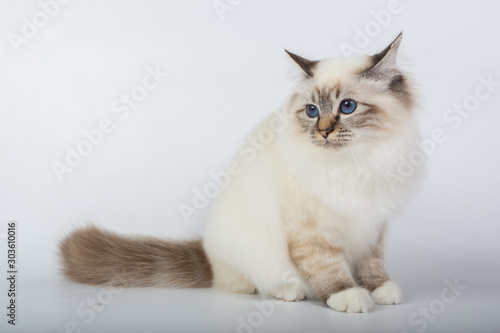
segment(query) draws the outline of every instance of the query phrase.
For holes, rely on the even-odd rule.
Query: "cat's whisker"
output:
[[[367,170],[371,169],[366,165],[366,163],[359,153],[358,152],[357,147],[362,147],[359,144],[359,142],[353,141],[352,142],[352,149],[356,154],[359,158],[364,168],[363,168],[364,170],[369,169]],[[359,165],[358,168],[359,170]]]
[[[387,170],[386,170],[381,166],[377,164],[375,164],[370,167],[373,169],[378,173],[376,174],[386,174]],[[359,147],[361,149],[367,154],[370,153],[370,149],[363,144],[362,142],[358,141],[356,143]]]
[[[347,144],[346,147],[347,147],[355,162],[357,168],[359,171],[359,167],[356,160],[356,156],[354,154],[352,146],[349,144]],[[354,177],[355,176],[351,173],[349,173],[350,182],[353,183],[355,182]]]
[[[361,140],[365,140],[373,143],[379,145],[379,146],[384,147],[384,145],[382,143],[378,142],[366,137],[362,137]]]

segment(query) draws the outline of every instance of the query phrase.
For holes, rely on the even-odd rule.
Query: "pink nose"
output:
[[[322,137],[326,139],[331,132],[331,130],[319,130],[319,131],[322,136]]]

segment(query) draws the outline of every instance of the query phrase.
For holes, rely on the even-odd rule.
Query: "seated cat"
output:
[[[261,142],[255,154],[246,154],[243,148],[237,151],[232,162],[240,170],[212,202],[203,238],[190,240],[164,240],[153,237],[136,237],[122,236],[91,225],[75,230],[60,243],[64,274],[71,280],[86,284],[140,287],[210,287],[234,293],[256,293],[286,301],[298,301],[306,298],[318,298],[334,310],[357,313],[369,311],[373,304],[397,304],[401,302],[401,291],[385,271],[383,253],[384,232],[389,217],[402,201],[415,176],[390,178],[400,162],[400,157],[410,154],[418,137],[414,111],[416,102],[411,80],[396,64],[397,53],[402,37],[401,33],[388,47],[378,54],[350,59],[335,58],[312,61],[287,51],[301,73],[300,78],[281,108],[261,121],[247,137],[255,139],[266,135],[265,144]]]

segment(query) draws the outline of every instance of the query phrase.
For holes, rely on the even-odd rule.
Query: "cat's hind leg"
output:
[[[253,249],[253,260],[248,262],[247,267],[247,273],[261,295],[285,301],[299,301],[308,298],[315,298],[316,296],[314,291],[307,281],[298,271],[296,267],[292,262],[284,239],[277,237],[267,242],[267,246],[261,246]]]
[[[300,301],[306,298],[307,295],[310,299],[314,297],[314,292],[308,284],[303,278],[299,276],[294,267],[290,267],[289,269],[285,269],[281,275],[281,281],[270,291],[270,296],[276,299],[286,301]]]
[[[283,256],[278,259],[279,254],[273,253],[266,256],[262,256],[260,260],[253,261],[248,261],[244,267],[232,267],[220,260],[211,260],[213,275],[212,288],[227,292],[236,293],[251,294],[257,292],[265,297],[272,297],[280,300],[289,301],[299,301],[304,299],[308,296],[313,299],[315,293],[309,285],[299,274],[294,266],[287,257]]]
[[[249,209],[245,206],[240,204],[243,200],[237,201],[223,207],[215,206],[212,211],[212,216],[205,231],[204,242],[205,250],[212,266],[214,275],[213,286],[217,289],[235,292],[246,292],[255,290],[264,297],[272,297],[288,301],[296,301],[315,296],[314,290],[309,287],[307,281],[299,274],[297,269],[290,259],[288,245],[283,228],[280,222],[280,214],[266,198],[256,198],[254,204],[263,201],[258,205],[259,209]]]
[[[246,276],[241,273],[230,267],[224,263],[212,260],[211,264],[213,272],[213,278],[212,287],[215,289],[231,293],[252,294],[256,292],[256,289],[254,285]]]

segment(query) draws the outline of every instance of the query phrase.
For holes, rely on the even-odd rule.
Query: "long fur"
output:
[[[257,142],[252,148],[244,144],[236,153],[232,162],[240,167],[241,173],[231,178],[229,183],[213,201],[202,241],[164,241],[154,238],[131,238],[119,236],[92,226],[75,231],[60,244],[66,277],[78,282],[94,284],[117,284],[127,286],[212,287],[232,292],[260,294],[290,301],[316,297],[337,311],[366,312],[375,303],[393,304],[401,302],[401,292],[385,271],[383,257],[383,240],[388,218],[403,200],[408,188],[415,181],[417,174],[392,179],[402,159],[415,149],[415,141],[418,137],[413,111],[415,100],[409,77],[396,66],[396,55],[402,35],[380,53],[351,60],[337,59],[311,61],[287,52],[303,71],[303,76],[281,108],[260,122],[248,136],[246,142]],[[351,114],[341,114],[339,104],[347,98],[358,101],[357,110]],[[305,113],[308,104],[316,105],[321,113],[313,119]],[[330,132],[326,138],[318,129],[327,125]]]
[[[135,287],[169,287],[173,288],[210,287],[212,280],[212,273],[210,265],[203,249],[201,239],[187,241],[165,240],[153,237],[127,237],[119,235],[91,225],[84,228],[76,229],[60,242],[60,251],[63,263],[63,272],[68,279],[84,284]]]

